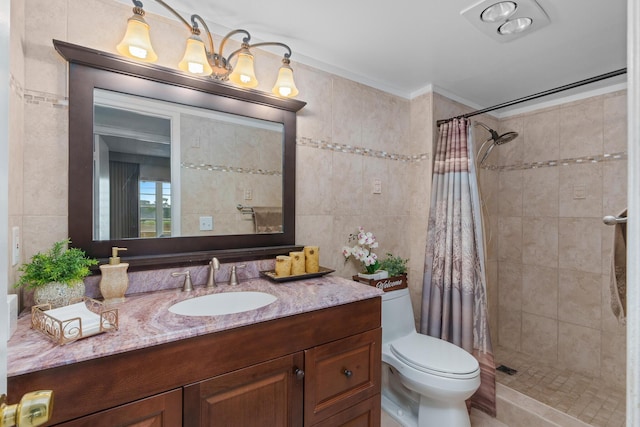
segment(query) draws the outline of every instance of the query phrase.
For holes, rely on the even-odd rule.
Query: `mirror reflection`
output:
[[[282,233],[284,124],[103,90],[94,89],[93,241],[147,238],[277,233]]]

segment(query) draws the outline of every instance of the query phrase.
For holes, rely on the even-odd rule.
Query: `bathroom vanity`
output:
[[[28,314],[19,320],[19,329],[9,342],[9,396],[19,396],[28,390],[54,389],[54,410],[51,425],[72,426],[154,425],[171,427],[180,426],[380,426],[381,292],[375,288],[337,277],[327,276],[323,278],[277,284],[261,279],[248,280],[233,288],[221,286],[213,290],[198,288],[191,293],[169,290],[129,297],[118,306],[120,329],[60,346],[30,328]],[[213,292],[256,291],[270,293],[279,299],[257,310],[221,316],[190,317],[170,313],[167,308],[182,300]]]

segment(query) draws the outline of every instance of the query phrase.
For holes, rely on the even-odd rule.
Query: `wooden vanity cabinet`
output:
[[[145,425],[161,427],[239,426],[299,427],[320,426],[380,427],[380,398],[381,298],[372,298],[355,302],[199,336],[141,349],[29,373],[8,378],[8,395],[19,396],[33,390],[54,389],[54,410],[50,424],[67,427],[136,426]]]

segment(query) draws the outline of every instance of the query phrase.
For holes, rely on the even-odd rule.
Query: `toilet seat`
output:
[[[393,341],[390,346],[391,351],[399,360],[417,370],[437,376],[454,379],[466,379],[478,376],[479,372],[479,364],[474,357],[463,349],[443,340],[417,333],[413,333]]]

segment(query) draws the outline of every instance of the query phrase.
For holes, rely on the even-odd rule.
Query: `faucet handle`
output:
[[[207,284],[207,288],[210,288],[217,287],[217,284],[215,278],[215,273],[219,270],[220,266],[218,259],[214,257],[209,263],[209,272]]]
[[[193,290],[192,280],[191,279],[190,272],[188,269],[187,271],[181,272],[175,272],[171,273],[171,276],[174,277],[185,276],[185,278],[183,286],[183,291],[187,292]]]
[[[239,284],[239,281],[237,275],[236,269],[238,268],[242,268],[246,267],[246,263],[241,265],[233,265],[231,271],[229,282],[229,285],[234,286]]]

